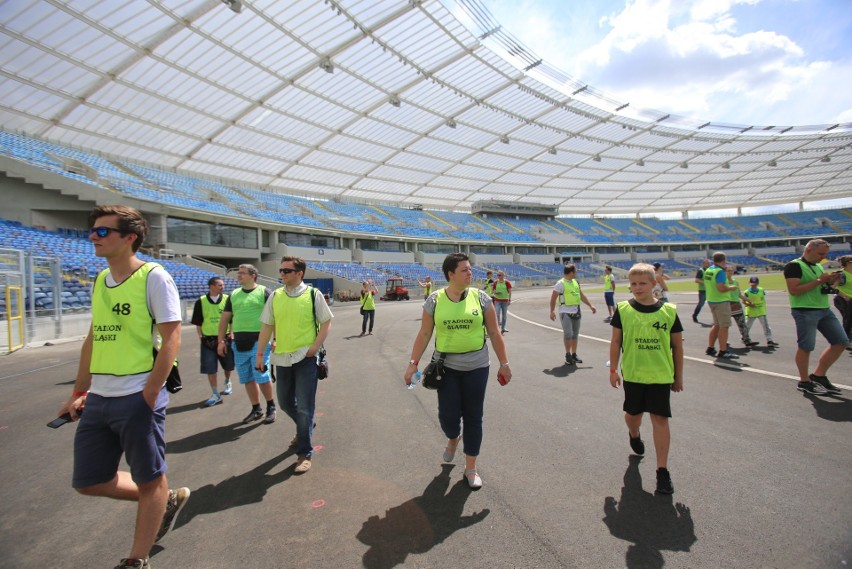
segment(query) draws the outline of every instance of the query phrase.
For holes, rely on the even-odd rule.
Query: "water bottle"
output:
[[[420,371],[416,371],[411,380],[411,382],[407,387],[408,390],[414,389],[421,380],[422,375]]]

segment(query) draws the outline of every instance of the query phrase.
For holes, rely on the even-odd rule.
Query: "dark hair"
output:
[[[258,271],[252,264],[240,264],[237,269],[245,269],[248,273],[250,276],[254,277],[255,281],[257,279]]]
[[[292,262],[296,271],[304,273],[306,270],[306,263],[304,259],[299,257],[293,256],[285,256],[281,258],[281,263],[288,262]]]
[[[612,267],[608,265],[605,266],[605,271],[610,271],[610,272],[612,271]]]
[[[563,272],[564,274],[575,273],[576,273],[576,268],[575,264],[571,263],[569,263],[564,265]]]
[[[657,262],[653,263],[654,270],[656,270],[663,266],[661,263]]]
[[[449,280],[449,273],[454,272],[459,264],[464,261],[469,261],[469,256],[464,253],[458,252],[460,253],[451,253],[445,258],[442,265],[442,269],[445,279]]]
[[[726,261],[726,254],[723,252],[715,252],[712,257],[714,264],[718,262],[722,262]]]
[[[207,283],[208,287],[213,285],[216,281],[222,281],[224,284],[224,280],[222,277],[216,276],[212,276],[214,277],[209,278]]]
[[[138,210],[128,206],[118,205],[101,205],[95,207],[90,213],[88,218],[89,228],[94,227],[94,224],[98,218],[109,216],[118,216],[117,225],[116,229],[123,235],[127,235],[132,234],[137,236],[132,245],[133,252],[136,253],[141,246],[147,234],[149,226],[147,222]]]

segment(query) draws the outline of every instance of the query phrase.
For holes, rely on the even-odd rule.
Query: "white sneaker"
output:
[[[216,394],[215,395],[211,395],[211,396],[205,403],[205,407],[211,407],[216,405],[222,403],[222,400],[220,395]]]
[[[230,395],[232,392],[232,384],[230,381],[226,381],[225,384],[225,389],[220,393],[223,395]]]
[[[468,470],[466,469],[464,473],[465,478],[470,488],[475,490],[481,488],[483,484],[482,480],[475,469]]]

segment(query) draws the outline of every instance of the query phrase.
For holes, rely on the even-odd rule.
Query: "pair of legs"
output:
[[[362,318],[362,328],[361,335],[364,335],[369,330],[369,334],[372,334],[375,314],[375,310],[364,310]],[[368,328],[368,322],[369,324],[369,329]]]
[[[441,428],[448,440],[448,446],[455,447],[458,443],[461,436],[463,440],[466,465],[466,471],[475,470],[483,436],[484,400],[489,370],[488,366],[469,371],[454,370],[444,366],[443,386],[438,391],[438,411]]]
[[[713,317],[713,325],[710,330],[708,341],[708,348],[714,348],[717,340],[719,345],[719,352],[723,352],[727,350],[728,346],[728,334],[731,320],[730,303],[726,301],[717,303],[708,303]]]
[[[844,331],[848,337],[852,338],[852,299],[848,300],[844,299],[841,295],[837,294],[834,298],[834,305],[841,315],[842,321],[842,326]]]
[[[668,418],[653,414],[649,414],[651,419],[653,434],[653,438],[657,461],[657,468],[667,468],[667,461],[670,444],[670,432]],[[629,431],[630,437],[634,438],[639,437],[639,433],[643,418],[643,414],[631,415],[625,412],[625,421]]]
[[[563,330],[563,341],[566,354],[576,354],[578,340],[580,328],[580,318],[573,319],[566,313],[560,313],[560,320]]]
[[[741,311],[740,313],[732,314],[732,318],[737,325],[740,332],[743,343],[747,345],[751,343],[749,331],[744,314]]]
[[[159,394],[154,410],[150,408],[140,392],[122,397],[107,398],[92,394],[87,397],[86,410],[75,433],[73,486],[79,494],[137,502],[136,522],[132,547],[128,558],[147,559],[163,521],[169,492],[166,476],[165,445],[165,412],[169,400],[168,393],[164,388]],[[119,471],[118,466],[123,453],[132,472]]]
[[[614,291],[606,291],[604,294],[605,299],[605,303],[607,307],[608,313],[608,318],[611,319],[614,314],[615,310]]]
[[[505,302],[496,301],[493,303],[496,311],[498,325],[501,331],[505,332],[507,330],[506,325],[508,307],[509,303]]]
[[[764,314],[763,316],[751,317],[746,317],[746,328],[750,338],[750,331],[755,321],[759,320],[763,329],[767,342],[773,342],[772,331],[768,323],[767,317]]]
[[[260,396],[263,395],[265,401],[269,402],[273,402],[273,395],[269,372],[261,372],[255,369],[255,357],[257,346],[256,341],[248,351],[240,351],[234,350],[235,367],[238,374],[240,383],[245,387],[247,396],[253,407],[260,405]],[[268,369],[271,346],[267,345],[265,349],[265,354],[264,361]]]
[[[706,301],[706,291],[700,290],[698,292],[698,303],[694,311],[692,316],[694,321],[696,320],[700,312]]]
[[[317,387],[317,364],[316,357],[307,357],[289,367],[278,366],[276,370],[277,374],[277,381],[276,388],[279,404],[284,411],[294,422],[296,426],[297,447],[296,449],[298,456],[308,458],[312,457],[312,431],[314,419]]]
[[[817,331],[823,335],[830,344],[821,354],[813,375],[822,377],[826,376],[829,369],[844,351],[849,342],[849,338],[845,333],[840,323],[830,309],[811,310],[797,309],[791,310],[797,328],[797,348],[795,360],[801,383],[810,381],[808,370],[810,354],[815,348]]]
[[[215,349],[211,349],[202,340],[200,351],[200,372],[207,375],[209,384],[214,395],[218,395],[218,368],[220,364],[224,372],[226,385],[230,383],[231,373],[235,367],[233,350],[227,350],[224,356],[219,356]]]

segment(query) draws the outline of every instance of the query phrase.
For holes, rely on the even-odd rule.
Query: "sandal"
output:
[[[444,451],[443,456],[443,462],[449,463],[453,461],[458,445],[458,440],[454,446],[448,443]]]
[[[481,488],[483,484],[482,480],[479,476],[475,468],[468,470],[466,469],[464,472],[464,476],[470,488],[475,490]]]

